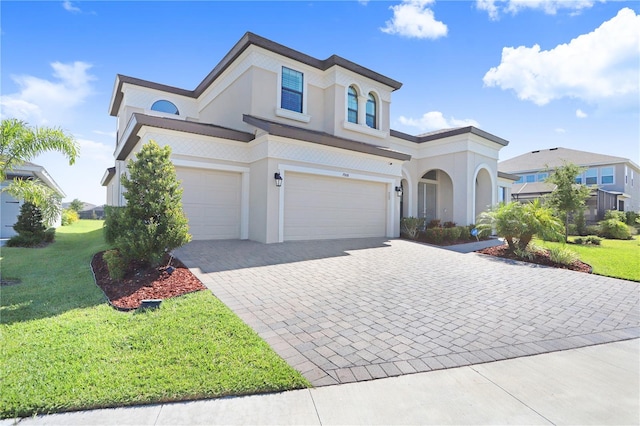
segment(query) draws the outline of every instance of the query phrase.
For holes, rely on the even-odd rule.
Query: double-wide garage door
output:
[[[241,173],[176,167],[177,178],[182,181],[183,193],[183,207],[189,222],[190,232],[194,240],[219,239],[240,239],[241,195]]]
[[[375,182],[299,173],[286,172],[284,189],[284,240],[302,240],[377,237],[386,235],[387,203],[386,184]]]

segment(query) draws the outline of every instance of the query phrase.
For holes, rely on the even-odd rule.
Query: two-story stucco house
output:
[[[474,127],[467,127],[414,136],[390,129],[391,94],[402,86],[399,82],[338,56],[320,60],[251,33],[246,33],[194,90],[183,89],[121,75],[117,75],[110,105],[110,115],[117,117],[118,125],[114,167],[108,169],[101,182],[107,189],[107,205],[122,205],[125,201],[119,176],[126,171],[126,163],[151,138],[161,145],[170,145],[178,178],[182,181],[184,207],[194,239],[249,239],[265,243],[299,240],[383,236],[398,237],[401,216],[418,216],[455,222],[461,225],[473,223],[477,214],[498,201],[499,182],[507,191],[514,176],[497,173],[498,152],[509,142]]]
[[[559,147],[555,148],[533,151],[499,163],[499,170],[506,173],[518,175],[519,179],[512,184],[512,199],[523,201],[527,201],[544,196],[553,190],[554,186],[545,182],[549,171],[561,166],[565,163],[571,163],[579,166],[585,170],[575,181],[579,184],[584,184],[593,188],[592,197],[588,200],[585,215],[586,220],[591,222],[603,219],[606,210],[632,211],[640,212],[640,184],[638,180],[640,173],[639,166],[627,158],[618,157]]]

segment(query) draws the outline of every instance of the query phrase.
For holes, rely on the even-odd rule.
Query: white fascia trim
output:
[[[283,179],[283,183],[280,188],[279,207],[278,221],[279,223],[278,242],[284,242],[284,193],[286,182],[286,172],[296,172],[324,176],[358,180],[374,182],[385,183],[387,187],[387,214],[386,237],[390,238],[394,238],[393,226],[396,220],[396,203],[399,202],[395,193],[394,187],[396,183],[396,179],[387,178],[329,170],[298,166],[278,164],[278,171],[281,175]]]
[[[250,168],[223,164],[218,164],[179,159],[173,159],[172,161],[175,166],[182,167],[196,168],[212,170],[235,172],[241,173],[241,218],[240,239],[248,239],[249,227],[249,207],[250,175]]]
[[[118,76],[117,76],[115,80],[114,85],[112,91],[111,97],[108,110],[106,112],[110,115],[115,101],[117,88],[120,80]],[[119,111],[117,111],[116,118],[119,114]]]
[[[364,124],[356,124],[346,121],[342,122],[344,129],[356,132],[383,139],[387,139],[388,133],[378,129],[371,128]]]
[[[132,114],[126,127],[124,131],[121,135],[119,140],[117,142],[116,148],[114,152],[114,158],[117,158],[125,144],[124,143],[128,138],[136,124],[137,120],[135,119],[135,115]]]
[[[33,171],[32,172],[44,183],[49,187],[55,191],[62,197],[66,197],[66,194],[64,192],[43,167],[34,167],[26,166],[21,169]]]
[[[306,123],[309,123],[311,119],[311,116],[301,113],[276,107],[275,111],[275,115],[281,117],[289,119]]]

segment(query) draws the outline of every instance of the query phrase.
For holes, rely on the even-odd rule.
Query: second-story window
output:
[[[376,100],[373,94],[369,93],[367,102],[366,107],[366,125],[372,128],[376,128],[377,118],[377,107]]]
[[[303,112],[303,73],[284,67],[282,69],[281,108],[301,113]]]
[[[350,86],[348,90],[348,121],[352,123],[358,123],[358,97],[357,92],[353,86]]]
[[[177,107],[172,102],[165,100],[159,100],[155,102],[151,105],[151,110],[156,111],[172,114],[179,115],[179,111]]]
[[[585,181],[586,185],[597,185],[597,181],[598,173],[597,169],[593,168],[589,169],[585,172]]]
[[[614,182],[614,168],[612,167],[605,167],[601,169],[601,184],[613,184]]]

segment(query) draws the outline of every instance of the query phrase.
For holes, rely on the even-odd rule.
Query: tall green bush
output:
[[[111,206],[105,206],[105,220],[103,226],[104,237],[106,242],[112,246],[116,244],[116,239],[120,236],[124,234],[125,225],[124,222],[125,207]]]
[[[129,176],[122,175],[122,183],[126,190],[124,196],[127,201],[122,220],[122,224],[115,242],[123,257],[128,260],[137,260],[156,266],[160,263],[165,253],[190,241],[191,237],[188,231],[188,222],[182,207],[182,190],[177,179],[174,167],[170,159],[171,151],[169,146],[161,147],[153,139],[141,147],[135,159],[128,162]]]
[[[409,217],[405,217],[401,219],[401,232],[408,238],[412,239],[416,239],[420,230],[424,229],[424,222],[425,222],[424,218]]]
[[[504,238],[512,251],[526,251],[528,246],[534,235],[549,240],[556,240],[562,237],[563,226],[559,219],[555,217],[551,209],[542,205],[538,199],[531,203],[510,202],[506,204],[502,203],[481,214],[478,219],[478,228],[484,231],[494,229],[497,235]]]
[[[613,218],[609,218],[599,222],[600,228],[599,236],[606,238],[613,239],[618,239],[623,240],[630,239],[631,235],[628,226],[624,222],[617,220]]]

